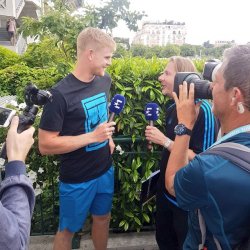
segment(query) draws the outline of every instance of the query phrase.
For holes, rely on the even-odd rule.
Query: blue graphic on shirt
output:
[[[107,121],[107,102],[105,93],[101,93],[99,94],[83,100],[81,102],[85,112],[86,117],[85,124],[85,129],[86,133],[92,132],[99,124],[104,122]],[[101,143],[96,143],[90,144],[86,146],[86,150],[87,152],[91,151],[96,150],[106,145],[108,141],[107,140]]]

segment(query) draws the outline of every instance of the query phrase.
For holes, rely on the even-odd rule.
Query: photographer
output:
[[[189,227],[189,236],[185,241],[183,249],[205,249],[214,250],[218,249],[229,250],[233,249],[249,237],[250,227],[250,214],[249,216],[250,204],[249,194],[250,186],[250,173],[242,167],[243,162],[249,169],[250,149],[250,95],[250,45],[242,45],[231,48],[225,51],[223,64],[218,70],[215,76],[215,80],[212,84],[213,106],[213,113],[220,121],[222,130],[224,134],[221,139],[214,144],[211,148],[197,156],[190,162],[188,158],[188,149],[190,138],[189,134],[176,135],[175,141],[167,166],[165,178],[165,182],[168,192],[175,196],[180,207],[191,212],[197,212],[200,219],[200,227],[204,241],[199,241],[192,232],[190,224]],[[194,84],[191,84],[189,90],[185,81],[179,88],[179,99],[176,94],[173,95],[176,105],[179,124],[184,124],[189,130],[193,130],[199,107],[194,104]],[[232,152],[227,155],[215,153],[214,148],[219,146]],[[235,151],[240,152],[236,158],[242,160],[240,164],[230,158]]]
[[[33,136],[34,130],[33,126],[18,135],[17,130],[19,119],[16,115],[12,120],[10,128],[7,135],[6,146],[8,162],[5,167],[5,179],[1,182],[0,191],[0,250],[11,249],[16,250],[27,249],[29,238],[31,223],[31,219],[34,207],[35,197],[32,185],[26,175],[25,159],[34,141]]]

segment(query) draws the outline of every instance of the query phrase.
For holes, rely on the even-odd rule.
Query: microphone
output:
[[[119,114],[123,109],[126,101],[125,97],[119,94],[116,94],[112,99],[109,107],[110,115],[108,121],[109,122],[113,121],[114,120],[114,116]]]
[[[145,110],[145,118],[148,122],[149,120],[149,125],[152,126],[154,125],[154,121],[156,121],[158,119],[159,115],[159,106],[155,103],[148,103],[147,105],[146,103]],[[150,151],[152,148],[152,143],[153,142],[149,141],[147,147]]]

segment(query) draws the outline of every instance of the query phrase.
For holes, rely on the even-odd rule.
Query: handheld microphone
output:
[[[148,122],[149,120],[149,125],[152,126],[154,125],[154,121],[156,121],[158,119],[159,115],[159,106],[155,103],[148,103],[145,107],[145,118]],[[152,143],[153,142],[149,141],[147,147],[150,151],[152,148]]]
[[[123,109],[126,101],[125,97],[119,94],[116,94],[112,99],[109,107],[110,115],[108,121],[109,122],[113,121],[114,120],[114,116],[119,114]]]

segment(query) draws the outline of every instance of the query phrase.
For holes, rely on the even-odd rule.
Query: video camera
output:
[[[27,85],[25,89],[24,94],[26,106],[22,114],[19,115],[19,123],[17,131],[19,133],[27,129],[32,125],[34,124],[35,119],[38,112],[38,106],[41,106],[45,104],[49,101],[50,103],[52,100],[52,95],[49,91],[43,90],[39,90],[35,85],[31,83],[31,84]],[[16,112],[10,109],[1,107],[0,110],[0,119],[1,123],[0,126],[5,127],[7,127],[15,113]],[[1,158],[6,159],[7,155],[6,154],[6,147],[4,143],[0,156]]]
[[[212,90],[210,86],[211,82],[213,82],[215,78],[215,74],[221,65],[220,61],[216,59],[214,59],[206,62],[203,70],[202,77],[200,74],[193,72],[180,72],[176,73],[174,81],[174,90],[173,90],[178,96],[179,94],[179,85],[186,81],[189,86],[190,83],[194,83],[195,91],[195,98],[204,99],[212,99]]]

